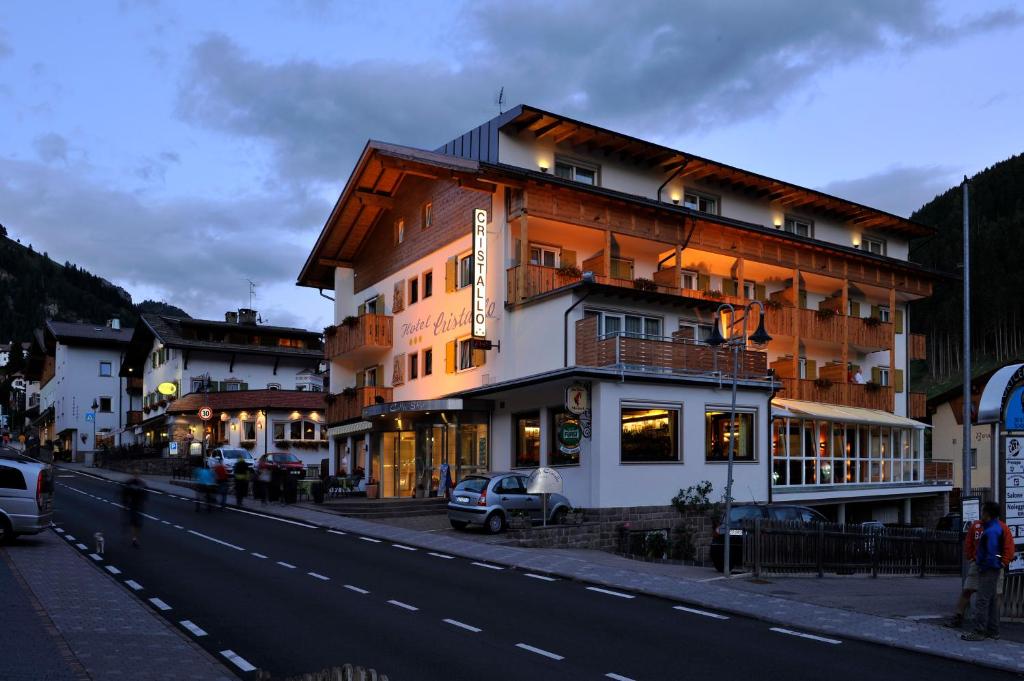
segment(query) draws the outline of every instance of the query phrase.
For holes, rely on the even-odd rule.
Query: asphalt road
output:
[[[119,485],[61,469],[56,477],[56,523],[60,534],[87,554],[92,553],[95,531],[103,531],[107,549],[96,567],[117,579],[244,678],[253,678],[258,667],[280,678],[347,663],[378,669],[394,681],[422,680],[623,679],[807,679],[852,680],[957,678],[993,680],[1013,675],[861,642],[801,636],[758,621],[699,610],[679,609],[676,603],[500,568],[356,535],[336,533],[259,514],[260,505],[250,503],[245,511],[195,512],[192,499],[150,493],[140,549],[131,548],[125,532]]]

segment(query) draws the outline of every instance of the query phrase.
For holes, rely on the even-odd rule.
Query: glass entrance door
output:
[[[416,445],[414,432],[405,431],[383,433],[381,459],[381,497],[410,497],[414,495],[416,466],[415,455]]]

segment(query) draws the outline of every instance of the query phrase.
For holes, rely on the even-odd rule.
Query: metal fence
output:
[[[1004,589],[1002,601],[1002,610],[1001,619],[1005,620],[1024,621],[1024,572],[1016,572],[1005,575]]]
[[[868,526],[849,526],[826,523],[808,524],[757,519],[743,524],[743,564],[758,576],[765,574],[870,574],[874,576],[885,574],[927,575],[932,574],[960,574],[962,559],[962,541],[959,532],[943,532],[913,528],[883,528]]]

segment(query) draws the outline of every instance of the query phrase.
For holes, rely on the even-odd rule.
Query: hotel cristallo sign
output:
[[[486,278],[487,274],[487,230],[488,214],[485,209],[475,209],[473,215],[473,233],[474,275],[472,289],[472,337],[477,338],[486,338],[487,302]]]

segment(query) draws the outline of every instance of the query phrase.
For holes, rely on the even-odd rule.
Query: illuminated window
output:
[[[535,467],[540,465],[540,420],[538,411],[514,416],[514,420],[516,437],[513,467]]]
[[[597,166],[563,158],[556,158],[555,167],[555,176],[583,184],[595,186],[599,185],[599,167]]]
[[[423,205],[422,214],[422,228],[427,229],[432,226],[432,202],[428,202]]]
[[[681,460],[681,452],[679,438],[680,410],[678,406],[631,404],[621,406],[621,439],[620,462],[625,463],[655,463],[676,462]]]
[[[256,420],[242,420],[242,428],[241,441],[254,441],[256,438]]]
[[[294,420],[292,421],[276,421],[273,425],[273,436],[275,440],[282,441],[298,441],[319,440],[320,436],[318,432],[319,426],[316,422],[308,420]]]
[[[690,190],[685,193],[684,198],[684,206],[697,210],[704,213],[715,214],[719,214],[719,202],[717,198],[713,196]]]
[[[784,222],[784,231],[806,237],[813,237],[813,222],[803,218],[787,216]]]
[[[735,415],[734,428],[730,433],[731,414],[728,408],[708,407],[706,411],[706,460],[710,462],[722,462],[728,460],[730,440],[734,438],[734,461],[747,462],[756,461],[755,440],[755,413],[749,410],[737,411]]]

